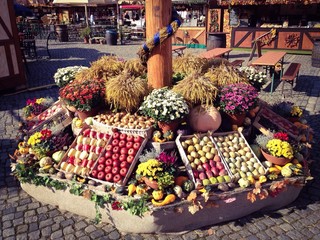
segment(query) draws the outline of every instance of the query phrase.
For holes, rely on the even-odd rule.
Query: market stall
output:
[[[147,23],[147,35],[148,40],[139,51],[141,58],[124,61],[114,56],[103,56],[88,67],[75,66],[58,69],[53,78],[59,88],[59,100],[55,102],[47,98],[30,99],[23,110],[26,121],[21,126],[21,136],[16,150],[12,157],[12,170],[26,192],[39,200],[84,216],[111,223],[123,232],[146,233],[178,233],[238,218],[260,210],[273,210],[284,206],[295,200],[302,188],[310,178],[308,162],[312,140],[312,131],[303,118],[304,110],[288,102],[270,105],[258,99],[258,93],[267,78],[252,67],[236,71],[227,60],[212,61],[196,56],[181,56],[171,60],[172,54],[160,50],[171,49],[170,38],[181,22],[174,15],[170,24],[157,18]],[[167,65],[158,68],[159,74],[148,70],[148,82],[146,78],[147,68],[142,60],[148,61],[155,70],[158,59],[172,62],[173,78],[164,78]],[[171,7],[165,1],[159,0],[157,9],[151,3],[146,4],[147,13],[151,16],[163,15]],[[148,28],[153,21],[155,28]]]
[[[248,48],[252,48],[253,44],[253,40],[275,28],[277,32],[277,37],[270,43],[263,47],[267,49],[303,50],[309,51],[312,50],[314,41],[320,35],[319,26],[320,21],[319,16],[319,4],[315,1],[270,1],[265,3],[261,3],[257,1],[234,1],[231,5],[226,1],[221,1],[221,4],[215,6],[227,16],[224,20],[225,32],[230,28],[231,37],[230,42],[230,47]]]

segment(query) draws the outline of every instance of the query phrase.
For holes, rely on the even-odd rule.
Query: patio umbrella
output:
[[[17,16],[22,16],[24,17],[29,16],[33,16],[33,14],[32,10],[22,5],[18,4],[14,4],[14,9],[16,17]]]

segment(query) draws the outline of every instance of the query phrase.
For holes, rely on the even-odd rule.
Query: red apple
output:
[[[224,166],[222,162],[216,162],[216,167],[220,170],[224,169]]]
[[[92,170],[91,175],[92,177],[96,178],[98,174],[98,171],[96,170]]]
[[[97,139],[103,139],[105,136],[105,134],[100,132],[97,132]]]
[[[198,178],[199,176],[199,172],[197,170],[193,170],[193,174],[195,178]]]
[[[118,145],[121,149],[122,148],[126,146],[126,141],[124,140],[120,140]]]
[[[83,144],[77,144],[75,148],[77,151],[82,151],[83,149]]]
[[[133,142],[127,142],[126,144],[126,148],[128,148],[128,149],[133,147]]]
[[[120,164],[120,168],[122,169],[123,168],[128,168],[130,164],[126,161],[122,161]]]
[[[114,146],[118,146],[119,144],[119,140],[117,139],[113,139],[111,143],[113,147]]]
[[[97,147],[94,145],[93,144],[90,148],[90,152],[95,152]]]
[[[88,164],[89,160],[87,159],[83,159],[81,163],[81,167],[86,167]]]
[[[121,147],[120,154],[124,154],[127,155],[128,153],[128,148],[124,147],[122,149]]]
[[[128,155],[133,156],[135,156],[137,151],[133,148],[130,148],[128,151]]]
[[[127,154],[121,154],[119,157],[119,161],[121,162],[125,162],[127,158]]]
[[[121,133],[119,137],[121,141],[122,140],[126,140],[127,136],[127,134],[123,133]]]
[[[87,128],[89,129],[85,129],[82,134],[84,137],[89,137],[91,129]]]
[[[103,147],[97,146],[96,148],[95,146],[95,151],[94,152],[99,155],[102,151],[103,149]],[[92,150],[92,152],[93,152],[93,151]]]
[[[119,160],[115,160],[114,162],[113,160],[112,166],[117,167],[121,166],[120,165],[120,161]]]
[[[141,136],[136,135],[136,137],[135,135],[133,141],[134,139],[134,142],[142,143],[143,139]]]
[[[117,175],[114,175],[113,180],[113,182],[117,183],[118,182],[121,180],[121,176],[119,174],[115,174]]]
[[[106,133],[104,135],[104,139],[107,140],[110,138],[110,135]]]
[[[111,172],[113,173],[111,174],[115,174],[114,175],[119,173],[119,169],[120,171],[119,167],[115,166],[116,167],[113,167]]]
[[[127,158],[127,162],[130,163],[132,163],[134,159],[134,156],[129,155]]]
[[[94,165],[95,161],[93,160],[88,160],[87,166],[85,167],[92,168]]]
[[[108,173],[107,175],[106,173],[105,180],[110,182],[111,181],[113,177],[112,173]]]
[[[219,175],[219,171],[216,167],[212,167],[211,170],[215,178],[216,177]]]
[[[99,165],[100,164],[104,164],[106,160],[106,158],[104,157],[100,157],[98,160]]]
[[[97,176],[98,179],[101,180],[105,179],[105,172],[104,171],[100,171]]]
[[[110,151],[106,151],[105,156],[106,159],[111,157],[112,156],[112,152]]]
[[[108,158],[105,162],[106,167],[107,166],[111,166],[113,162],[114,161],[110,158]]]
[[[119,153],[120,151],[120,150],[119,146],[115,145],[112,150],[113,153]]]
[[[89,137],[90,135],[90,138],[96,138],[97,132],[93,130],[91,130],[90,133]]]
[[[104,171],[105,165],[103,164],[99,164],[97,167],[97,169],[100,173],[100,171]]]
[[[110,144],[109,143],[106,147],[107,152],[108,151],[112,151],[113,146]]]
[[[128,169],[126,168],[121,168],[119,173],[120,173],[121,176],[125,177],[128,171]]]
[[[84,144],[83,146],[83,150],[89,152],[90,151],[90,147],[92,147],[88,144]]]
[[[227,173],[225,169],[221,169],[219,172],[219,176],[223,176],[228,174]]]
[[[134,138],[134,136],[132,135],[127,135],[127,139],[126,137],[127,142],[133,142]]]
[[[104,171],[106,174],[111,172],[112,168],[112,166],[106,166],[104,170]]]
[[[118,160],[120,155],[118,153],[114,153],[112,156],[112,159],[113,161]]]
[[[73,165],[74,165],[75,158],[76,157],[72,156],[70,157],[69,157],[67,162]]]
[[[112,136],[113,136],[113,139],[119,139],[120,135],[120,133],[118,132],[114,132]]]
[[[136,141],[133,145],[133,148],[138,151],[141,145],[141,143],[137,142]]]

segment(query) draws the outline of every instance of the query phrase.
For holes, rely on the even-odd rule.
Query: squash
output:
[[[162,191],[160,190],[153,190],[152,195],[154,199],[158,201],[159,200],[163,199],[164,195]]]
[[[132,185],[131,183],[128,187],[128,196],[132,196],[136,191],[136,185],[132,183]]]
[[[147,185],[143,184],[139,184],[136,188],[136,193],[139,195],[144,195],[142,194],[146,193],[147,189]]]
[[[53,164],[52,162],[52,158],[48,157],[44,157],[40,159],[39,164],[40,168],[42,168],[48,165],[52,165]]]
[[[170,194],[168,195],[167,195],[163,201],[158,202],[154,199],[151,200],[153,205],[158,207],[162,206],[167,205],[175,201],[176,197],[174,194]]]
[[[190,180],[188,180],[184,182],[182,186],[183,191],[187,192],[188,193],[195,189],[195,184]]]
[[[177,185],[181,187],[185,181],[189,180],[189,178],[185,176],[179,176],[174,179],[175,185]]]
[[[215,131],[220,127],[222,120],[220,112],[213,106],[205,107],[207,106],[199,105],[191,110],[189,114],[189,122],[191,127],[194,131],[199,132]]]

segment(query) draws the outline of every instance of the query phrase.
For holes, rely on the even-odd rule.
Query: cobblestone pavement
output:
[[[286,96],[285,100],[289,100],[308,110],[310,114],[307,120],[315,131],[315,142],[312,154],[313,163],[311,169],[314,180],[305,187],[296,201],[288,206],[277,211],[266,213],[256,213],[237,220],[192,231],[183,235],[127,234],[120,232],[110,224],[103,224],[95,225],[88,219],[57,209],[53,206],[41,203],[29,196],[19,187],[19,183],[10,175],[10,163],[8,155],[13,153],[16,146],[15,138],[18,124],[25,102],[29,98],[50,96],[57,100],[57,87],[48,87],[32,90],[36,87],[53,84],[53,75],[59,67],[78,65],[88,65],[100,56],[107,53],[115,54],[125,59],[136,57],[138,44],[134,45],[109,46],[105,45],[86,45],[82,43],[65,43],[49,42],[51,58],[46,57],[45,41],[37,41],[39,58],[28,62],[29,73],[27,74],[30,91],[0,96],[1,101],[0,110],[0,184],[0,239],[134,239],[162,239],[181,239],[185,240],[198,239],[212,240],[217,239],[310,239],[320,239],[320,183],[319,178],[320,174],[319,167],[319,127],[320,121],[319,116],[320,104],[319,100],[320,86],[320,74],[319,69],[311,67],[311,55],[287,55],[285,59],[286,63],[294,61],[303,63],[298,84],[294,88],[294,93],[292,97]],[[280,86],[276,84],[277,90],[271,95],[267,92],[262,91],[261,98],[271,102],[283,99],[279,91]],[[248,59],[249,53],[233,51],[230,55],[230,59],[241,58]],[[205,49],[187,49],[186,52],[193,53],[199,53]]]

